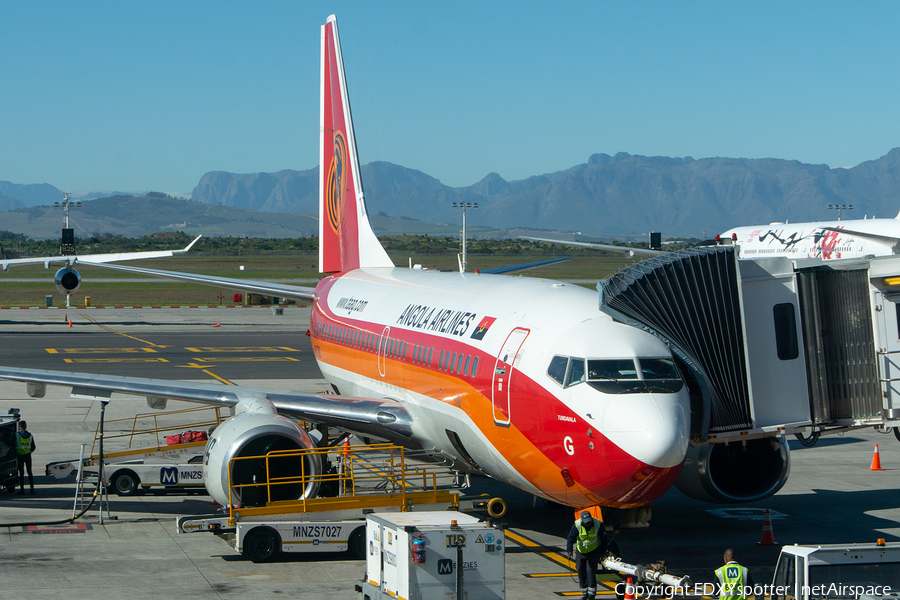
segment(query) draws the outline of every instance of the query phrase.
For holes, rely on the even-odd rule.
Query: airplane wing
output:
[[[0,266],[4,272],[8,271],[9,267],[27,264],[43,264],[48,269],[50,264],[59,263],[67,263],[71,266],[78,262],[95,264],[142,259],[169,257],[187,252],[203,236],[199,235],[182,249],[172,250],[114,253],[79,255],[44,257],[17,259],[0,260]]]
[[[519,239],[524,239],[543,242],[592,248],[615,251],[628,253],[630,257],[636,255],[652,256],[665,254],[664,251],[653,250],[612,245],[583,242],[569,241],[553,239],[538,238],[525,236],[519,236]]]
[[[315,293],[315,288],[241,279],[185,273],[126,266],[97,263],[84,263],[93,266],[136,274],[176,280],[228,289],[239,289],[249,293],[253,293],[297,300],[312,300]]]
[[[560,258],[550,259],[542,261],[532,262],[489,269],[480,269],[479,272],[486,274],[507,274],[557,263],[570,260],[570,257],[562,257]]]
[[[825,230],[831,231],[839,233],[844,233],[864,238],[878,243],[883,244],[900,249],[900,238],[896,237],[876,234],[869,232],[865,232],[841,228],[824,226],[818,228]]]
[[[30,397],[43,397],[46,385],[72,386],[72,397],[83,399],[109,400],[112,393],[146,397],[151,408],[164,408],[167,399],[219,406],[233,407],[243,400],[265,399],[271,402],[279,414],[296,419],[332,426],[362,434],[380,438],[409,447],[418,448],[412,440],[412,417],[398,402],[388,399],[379,400],[333,395],[325,395],[243,386],[225,386],[220,383],[189,382],[18,368],[0,367],[0,379],[27,383]]]

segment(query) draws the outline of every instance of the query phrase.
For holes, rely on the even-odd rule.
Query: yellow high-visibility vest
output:
[[[720,600],[746,600],[743,590],[748,578],[748,570],[744,567],[735,562],[730,562],[714,571],[722,587],[720,595]]]
[[[597,519],[593,519],[593,527],[589,530],[584,527],[579,519],[577,523],[579,533],[576,545],[576,550],[582,554],[586,554],[596,549],[600,546],[600,540],[598,535],[599,527],[604,526]]]
[[[32,436],[25,437],[21,435],[21,433],[17,432],[17,454],[22,455],[30,454],[32,451],[31,447],[33,439]]]

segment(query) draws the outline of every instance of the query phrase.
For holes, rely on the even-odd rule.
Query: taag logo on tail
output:
[[[332,14],[322,29],[320,132],[319,215],[319,271],[325,273],[345,272],[364,267],[394,267],[392,262],[374,234],[366,208],[343,65],[336,20]]]
[[[346,189],[345,174],[347,167],[347,146],[344,134],[340,131],[334,131],[334,147],[333,158],[329,169],[326,192],[326,206],[328,219],[331,229],[339,234],[344,204],[344,190]]]

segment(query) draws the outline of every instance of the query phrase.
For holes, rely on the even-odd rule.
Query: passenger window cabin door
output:
[[[507,337],[496,359],[492,376],[492,411],[495,424],[501,426],[510,426],[510,400],[513,381],[513,372],[519,365],[521,361],[523,343],[531,331],[524,328],[515,328]]]

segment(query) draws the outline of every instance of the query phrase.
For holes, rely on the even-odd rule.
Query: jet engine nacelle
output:
[[[778,492],[788,479],[790,468],[789,448],[783,438],[768,437],[724,444],[690,445],[686,459],[675,486],[684,494],[694,499],[711,502],[728,503],[752,502],[766,498]]]
[[[81,281],[81,277],[77,270],[73,268],[63,267],[57,271],[54,277],[54,281],[57,289],[63,295],[75,293],[80,286]]]
[[[316,447],[309,435],[290,419],[268,412],[245,412],[229,418],[218,426],[208,440],[204,460],[204,483],[210,496],[225,507],[230,503],[242,506],[262,506],[268,501],[312,498],[317,495],[322,468],[320,455],[265,456],[274,451],[310,449]],[[266,486],[268,479],[297,478],[298,482]],[[229,499],[229,464],[231,464],[231,485],[235,493]],[[316,477],[315,481],[299,482],[301,476]],[[237,457],[260,457],[233,461]],[[259,486],[234,487],[254,483]]]

